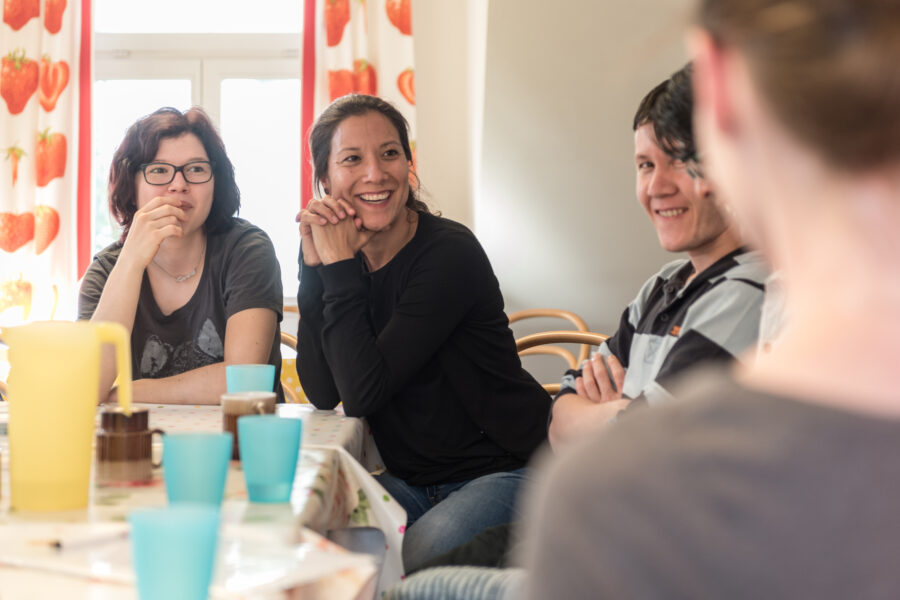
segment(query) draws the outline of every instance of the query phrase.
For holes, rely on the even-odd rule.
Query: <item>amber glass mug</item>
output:
[[[98,483],[108,485],[145,483],[151,481],[153,468],[159,467],[160,463],[152,461],[152,436],[156,434],[163,435],[163,431],[159,429],[149,429],[149,411],[145,408],[134,408],[130,417],[119,406],[102,410],[100,427],[96,436],[96,478]]]
[[[256,414],[275,414],[276,394],[272,392],[236,392],[223,394],[221,400],[223,419],[223,431],[230,432],[234,437],[234,443],[232,447],[232,460],[239,460],[240,456],[239,441],[237,422],[241,416]]]

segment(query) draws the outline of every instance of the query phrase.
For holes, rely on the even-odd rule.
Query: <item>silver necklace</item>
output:
[[[205,251],[205,239],[198,261],[190,273],[183,275],[177,275],[173,274],[160,264],[154,255],[153,263],[158,267],[166,274],[174,279],[178,284],[188,280],[196,275],[201,263],[202,263]]]

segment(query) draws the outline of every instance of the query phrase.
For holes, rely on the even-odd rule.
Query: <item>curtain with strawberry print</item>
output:
[[[334,99],[353,92],[380,96],[395,105],[409,122],[414,168],[416,131],[411,0],[305,0],[303,98],[302,125],[305,137],[315,117]],[[303,145],[302,201],[305,206],[312,194],[308,141],[304,136]]]
[[[33,320],[71,315],[77,277],[77,205],[80,53],[82,40],[82,0],[4,0],[0,40],[3,67],[0,71],[0,233],[0,324],[7,325]]]

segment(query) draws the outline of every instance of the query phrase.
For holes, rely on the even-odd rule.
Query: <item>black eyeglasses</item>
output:
[[[140,165],[145,181],[152,185],[166,185],[172,182],[176,174],[180,171],[187,182],[194,184],[207,183],[213,176],[213,165],[208,161],[192,161],[181,166],[177,166],[164,162],[153,162]]]

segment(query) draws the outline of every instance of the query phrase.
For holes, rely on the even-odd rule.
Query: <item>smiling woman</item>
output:
[[[278,262],[266,233],[234,215],[241,204],[233,167],[219,137],[206,114],[196,107],[184,113],[165,107],[131,125],[114,157],[110,174],[110,209],[123,231],[121,239],[98,254],[85,275],[79,299],[79,318],[122,323],[131,333],[132,365],[135,401],[170,403],[217,403],[225,388],[224,363],[269,363],[281,368],[279,324],[281,317],[282,295]],[[115,375],[110,355],[103,364],[101,401],[115,396],[115,390],[109,391]]]
[[[466,227],[430,213],[410,184],[411,152],[405,120],[393,106],[376,97],[350,95],[337,100],[324,111],[309,134],[316,185],[326,194],[301,213],[298,370],[310,403],[327,410],[342,402],[347,415],[367,417],[387,470],[379,480],[408,513],[403,550],[404,567],[410,571],[429,558],[462,543],[486,527],[509,522],[516,516],[512,505],[531,453],[545,440],[550,398],[539,384],[522,368],[503,307],[498,281],[479,242]]]

